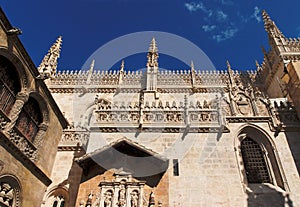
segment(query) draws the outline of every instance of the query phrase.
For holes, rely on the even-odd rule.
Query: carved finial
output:
[[[156,41],[154,37],[153,37],[149,47],[147,58],[148,58],[147,67],[148,68],[153,67],[157,68],[158,66],[158,50]]]
[[[191,61],[191,71],[195,71],[195,69],[193,61]]]
[[[146,90],[149,91],[156,91],[157,87],[157,82],[158,64],[158,51],[156,42],[155,38],[153,38],[150,44],[150,45],[147,56],[148,59],[147,64],[147,81]]]
[[[125,63],[124,60],[122,60],[120,68],[120,73],[121,71],[124,72]]]
[[[278,28],[275,23],[270,17],[266,11],[264,9],[262,12],[262,16],[264,23],[265,30],[267,31],[270,36],[283,37],[284,37],[284,36]]]
[[[90,83],[94,68],[95,62],[94,58],[92,61],[88,72],[87,83],[88,85]]]
[[[119,72],[119,84],[121,84],[123,82],[124,72],[125,63],[124,60],[122,60]]]
[[[36,78],[42,79],[46,79],[52,77],[56,74],[57,66],[57,61],[60,56],[61,47],[62,43],[62,36],[59,36],[55,43],[52,46],[49,50],[47,54],[48,55],[45,55],[41,63],[38,68],[38,70],[40,73],[40,75]]]
[[[227,59],[227,63],[226,61],[228,71],[229,79],[232,86],[235,82],[234,81],[234,76],[233,78],[234,73],[228,60]]]
[[[94,70],[95,60],[93,59],[90,66],[89,71],[90,72],[92,72]]]
[[[195,75],[195,69],[193,61],[191,61],[191,71],[192,85],[194,88],[196,80]]]
[[[226,62],[227,68],[228,70],[232,70],[231,67],[231,66],[228,60]]]
[[[255,64],[258,71],[261,70],[261,66],[259,64],[257,60],[255,60]]]
[[[158,50],[155,38],[153,37],[150,44],[149,51],[147,52],[156,53],[158,52]]]

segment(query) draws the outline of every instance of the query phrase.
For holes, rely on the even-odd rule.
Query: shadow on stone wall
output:
[[[68,176],[67,183],[69,183],[70,184],[69,189],[69,202],[67,206],[75,206],[76,202],[76,198],[78,193],[80,183],[82,175],[82,169],[73,159],[73,162]],[[80,146],[77,146],[77,150],[74,151],[74,159],[81,156],[85,153],[81,148]]]
[[[294,207],[293,203],[288,194],[284,191],[278,187],[274,186],[270,184],[249,184],[247,189],[247,193],[248,197],[247,199],[248,207],[286,207],[284,206],[290,207]]]
[[[300,145],[299,132],[286,132],[285,134],[291,151],[296,167],[297,167],[298,175],[300,175]]]

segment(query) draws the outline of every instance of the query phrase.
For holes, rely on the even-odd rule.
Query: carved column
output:
[[[128,185],[125,186],[126,190],[126,202],[125,206],[130,207],[131,207],[131,197],[130,193],[132,190]],[[129,189],[131,190],[129,192]]]
[[[143,189],[144,185],[145,184],[141,184],[139,187],[139,196],[138,194],[139,197],[138,204],[139,202],[138,207],[142,207],[143,205],[143,197],[144,191],[143,193],[144,187]]]
[[[34,140],[34,145],[38,148],[42,143],[42,142],[44,135],[45,134],[48,127],[48,125],[47,124],[43,122],[44,123],[42,123],[39,125],[39,129]]]
[[[112,200],[112,206],[114,206],[112,207],[117,206],[118,202],[119,191],[119,187],[117,183],[115,183],[114,186],[114,194]]]
[[[4,131],[7,132],[9,132],[14,126],[22,109],[24,105],[28,100],[29,96],[29,93],[25,91],[22,91],[17,94],[15,103],[12,108],[9,114],[9,119],[11,120],[6,126]]]

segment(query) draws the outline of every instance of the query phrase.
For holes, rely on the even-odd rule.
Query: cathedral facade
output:
[[[145,71],[126,71],[123,61],[119,70],[97,71],[93,62],[87,71],[63,71],[56,69],[62,42],[61,36],[54,43],[38,68],[35,67],[18,38],[18,30],[12,27],[1,10],[0,52],[1,66],[0,113],[1,117],[0,198],[0,206],[10,207],[31,206],[55,207],[143,207],[184,206],[188,207],[211,206],[300,206],[300,182],[299,178],[300,162],[300,121],[299,117],[300,105],[299,93],[300,47],[299,39],[290,39],[285,37],[264,10],[262,14],[270,45],[270,51],[263,50],[264,61],[256,66],[255,71],[235,71],[227,61],[227,71],[197,71],[192,62],[189,70],[163,70],[159,68],[159,47],[154,37],[151,41],[147,55]]]

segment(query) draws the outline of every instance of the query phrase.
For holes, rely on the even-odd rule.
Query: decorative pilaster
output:
[[[138,206],[141,207],[143,206],[143,202],[144,188],[144,184],[141,184],[139,187],[138,203]]]
[[[194,89],[196,82],[196,77],[194,65],[193,61],[191,61],[191,78],[192,86]]]
[[[234,97],[234,91],[235,91],[237,86],[236,85],[234,78],[234,73],[228,60],[227,61],[227,65],[229,80],[228,86],[229,94],[230,104],[231,112],[231,113],[234,117],[237,113],[237,110],[235,106],[234,99],[233,101]]]
[[[146,67],[147,67],[147,78],[146,76],[147,81],[146,90],[149,91],[156,91],[157,87],[157,82],[158,64],[158,59],[159,55],[158,54],[158,50],[155,38],[153,37],[152,41],[151,41],[147,56],[148,59]]]
[[[55,43],[52,46],[49,50],[47,54],[48,55],[45,55],[41,63],[38,68],[38,70],[40,74],[37,78],[40,79],[45,79],[52,78],[55,76],[57,69],[57,61],[60,56],[61,47],[62,43],[62,36],[59,36]]]
[[[14,126],[24,105],[28,100],[29,96],[29,93],[25,91],[22,91],[17,94],[15,103],[12,108],[9,114],[9,117],[10,121],[6,126],[4,131],[7,132],[9,132]]]

